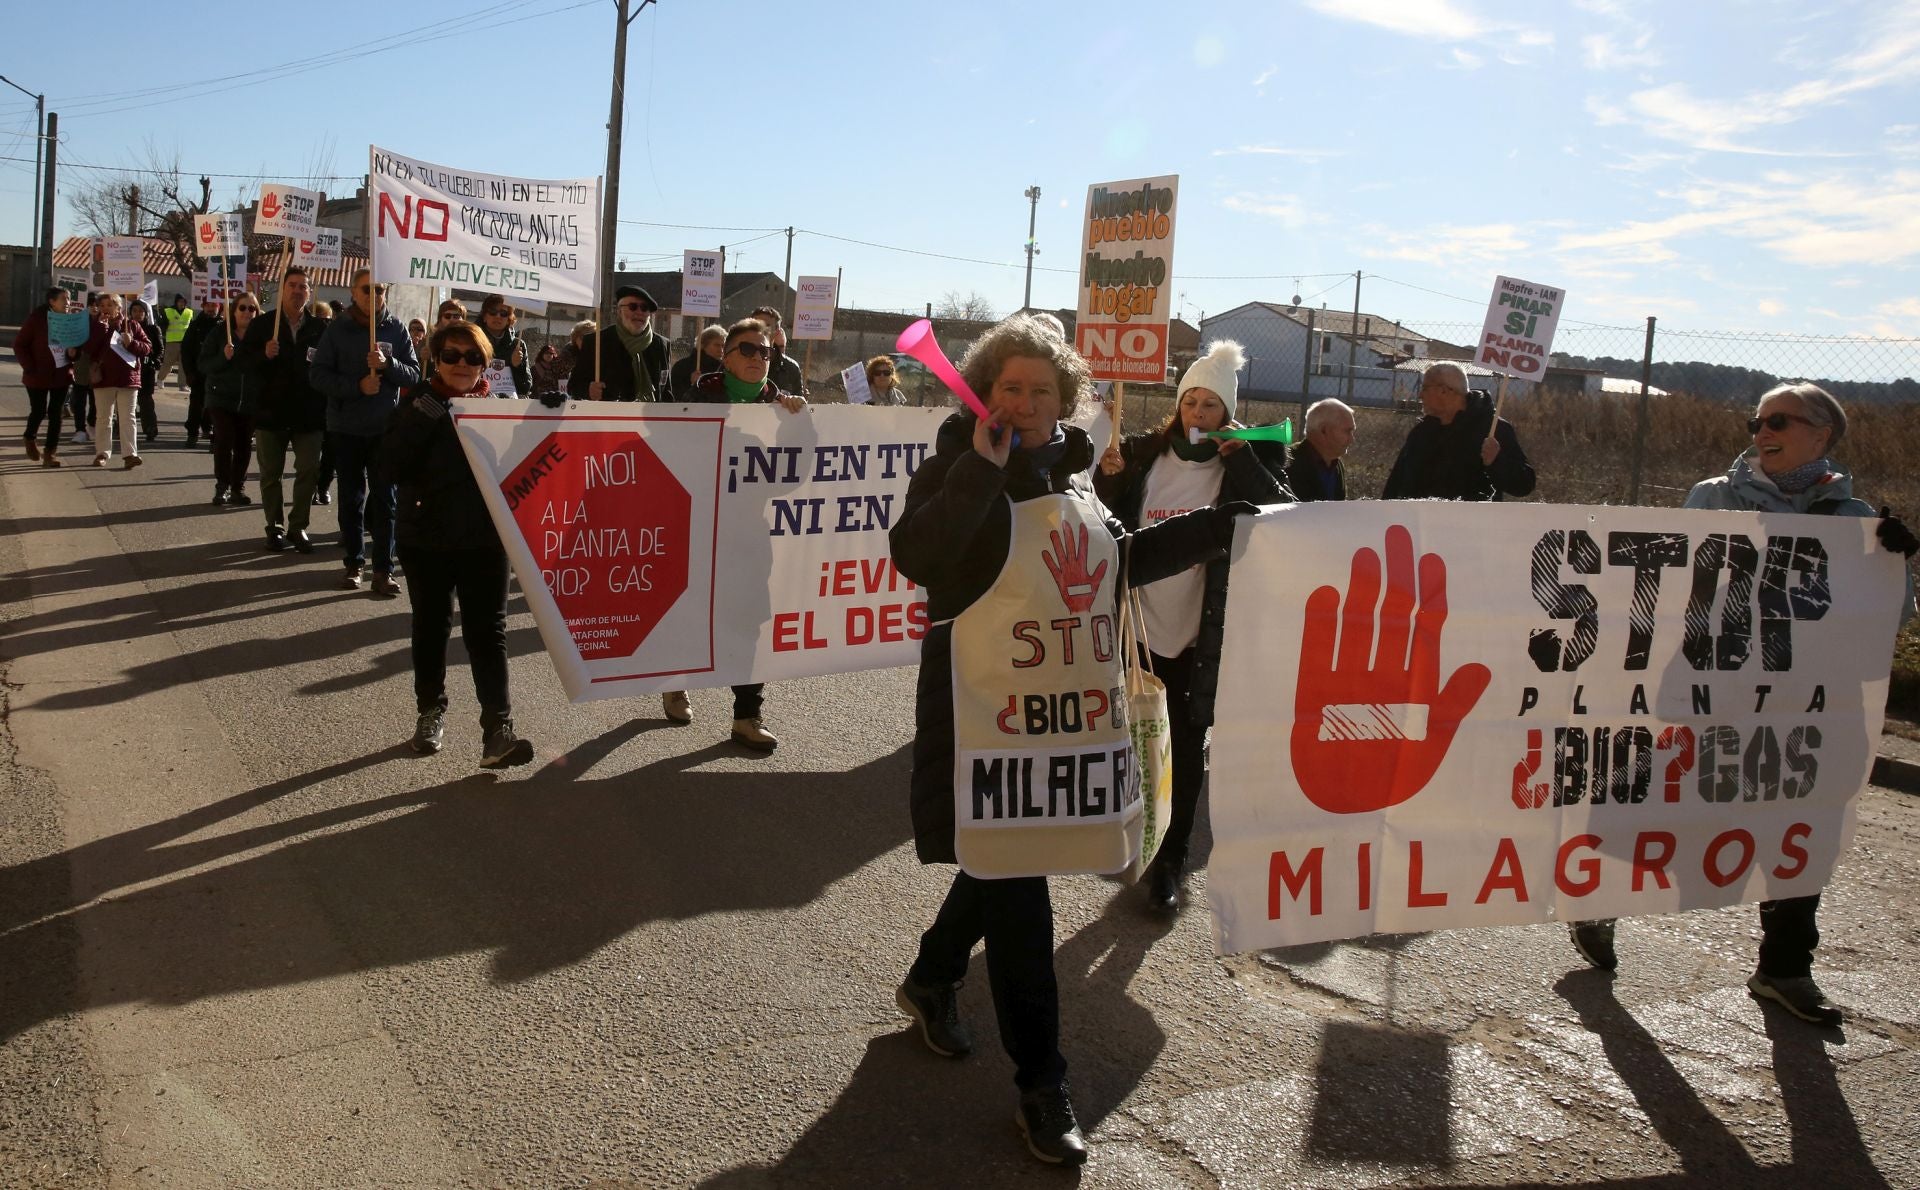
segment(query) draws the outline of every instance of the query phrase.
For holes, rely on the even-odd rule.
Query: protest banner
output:
[[[1852,840],[1855,807],[1879,739],[1903,587],[1902,558],[1877,544],[1871,519],[1618,507],[1416,502],[1318,503],[1266,512],[1238,529],[1213,737],[1210,896],[1222,953],[1367,935],[1669,912],[1817,893]]]
[[[489,395],[493,397],[514,397],[519,395],[509,363],[505,360],[496,359],[489,361],[482,374],[488,383]]]
[[[1089,188],[1085,216],[1075,340],[1076,349],[1088,360],[1094,379],[1159,383],[1165,382],[1172,295],[1170,284],[1177,205],[1178,175],[1098,184]]]
[[[343,232],[338,228],[317,227],[310,233],[297,237],[294,242],[296,263],[311,269],[333,269],[341,267],[343,260]]]
[[[215,213],[195,215],[195,251],[203,258],[222,256],[245,256],[246,248],[241,215],[237,213]]]
[[[89,337],[89,314],[83,310],[74,310],[64,313],[47,310],[47,333],[50,346],[64,348],[75,348],[83,345]]]
[[[192,301],[197,307],[209,301],[224,302],[243,295],[248,291],[250,277],[243,260],[233,261],[229,272],[229,262],[223,258],[212,258],[208,269],[196,271],[192,278]]]
[[[598,306],[599,179],[528,179],[453,169],[396,154],[371,146],[368,230],[374,280],[380,283],[449,286],[499,293],[521,306],[525,299],[589,307]]]
[[[899,574],[892,563],[886,532],[902,509],[909,476],[925,459],[945,411],[814,406],[796,415],[776,405],[576,404],[557,412],[532,402],[455,401],[455,427],[567,695],[573,702],[913,664],[928,623],[924,594]]]
[[[321,195],[317,192],[277,183],[262,183],[253,228],[254,234],[295,238],[312,235],[316,228]]]
[[[873,395],[867,377],[865,363],[857,361],[842,371],[841,376],[849,404],[862,405],[870,403]]]
[[[101,255],[100,290],[118,294],[137,294],[144,286],[144,241],[138,236],[106,237],[100,241]]]
[[[156,309],[158,302],[158,278],[151,278],[146,281],[139,294],[140,299],[148,305],[149,309]]]
[[[802,276],[797,279],[795,312],[791,338],[795,340],[828,340],[832,338],[837,304],[838,277],[832,276]]]
[[[1474,362],[1502,375],[1534,382],[1542,379],[1550,358],[1551,344],[1564,301],[1564,290],[1499,275],[1495,283]]]
[[[720,253],[686,250],[683,254],[682,292],[680,302],[682,314],[718,318],[721,314],[722,280],[723,265]]]

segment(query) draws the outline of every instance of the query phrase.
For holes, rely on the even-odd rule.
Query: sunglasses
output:
[[[438,353],[438,360],[441,364],[451,366],[462,364],[475,367],[483,367],[488,361],[488,356],[477,348],[469,348],[464,351],[453,347],[445,347]]]
[[[620,304],[617,308],[623,312],[632,313],[638,312],[645,313],[653,313],[655,308],[632,302],[626,302]]]
[[[258,313],[260,309],[258,306],[249,304],[237,304],[234,308],[236,313],[248,312],[253,313]]]
[[[877,376],[891,376],[895,374],[893,369],[876,369],[874,374]]]
[[[1757,434],[1763,426],[1777,433],[1785,431],[1789,425],[1795,422],[1811,426],[1817,424],[1807,418],[1797,415],[1776,412],[1765,417],[1753,417],[1748,420],[1747,425],[1750,434]]]
[[[737,351],[748,359],[756,359],[770,355],[770,348],[757,343],[749,342],[741,342],[734,345],[733,350]]]

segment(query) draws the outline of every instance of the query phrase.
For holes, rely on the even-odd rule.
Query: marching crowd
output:
[[[63,418],[70,413],[97,466],[109,465],[116,421],[124,468],[139,466],[140,434],[153,441],[152,389],[177,363],[191,388],[187,441],[212,436],[215,504],[250,505],[248,469],[255,466],[266,550],[312,552],[309,508],[337,498],[343,587],[395,599],[403,572],[411,604],[417,752],[438,752],[445,738],[447,651],[456,601],[480,708],[483,767],[528,764],[534,749],[514,732],[506,652],[508,560],[447,416],[450,400],[490,395],[490,374],[554,407],[575,400],[777,403],[795,414],[806,407],[805,385],[775,309],[699,333],[695,351],[675,363],[651,323],[658,304],[641,288],[618,289],[609,334],[581,322],[566,342],[530,352],[505,297],[487,297],[475,323],[461,302],[444,302],[433,325],[399,323],[364,269],[340,311],[315,301],[303,270],[289,268],[271,312],[250,295],[234,300],[230,323],[212,308],[189,314],[181,298],[158,325],[147,308],[106,295],[91,305],[87,341],[71,351],[52,344],[47,315],[68,311],[67,292],[53,289],[14,342],[30,398],[26,455],[59,467]],[[926,592],[932,626],[921,645],[910,800],[917,854],[924,863],[955,863],[954,763],[966,640],[999,624],[1056,615],[1062,579],[1031,564],[1063,526],[1079,534],[1077,566],[1110,568],[1140,592],[1140,636],[1167,691],[1172,744],[1173,815],[1144,882],[1152,909],[1178,913],[1205,769],[1226,610],[1234,519],[1267,504],[1348,499],[1343,459],[1356,433],[1353,409],[1330,399],[1310,407],[1298,446],[1207,437],[1237,423],[1239,346],[1218,341],[1180,377],[1175,410],[1163,425],[1101,450],[1072,419],[1094,393],[1087,365],[1046,315],[1016,314],[983,334],[959,365],[992,417],[957,411],[946,420],[889,533],[894,564]],[[1066,1084],[1048,887],[1045,877],[979,878],[958,872],[896,996],[935,1053],[960,1058],[973,1048],[956,997],[974,945],[984,940],[1000,1041],[1015,1065],[1019,1125],[1036,1157],[1076,1165],[1088,1155]],[[1687,507],[1878,516],[1877,540],[1911,559],[1920,543],[1899,519],[1854,497],[1849,473],[1830,458],[1847,431],[1846,411],[1820,387],[1802,382],[1769,390],[1747,423],[1753,449],[1692,489]],[[1420,417],[1396,457],[1381,498],[1487,501],[1530,495],[1536,479],[1513,427],[1457,365],[1440,362],[1424,372]],[[1748,988],[1808,1021],[1832,1025],[1842,1016],[1810,978],[1818,895],[1762,903],[1760,958]],[[778,745],[762,720],[763,688],[733,688],[733,739],[763,753]],[[1616,967],[1613,922],[1574,924],[1573,944],[1597,968]],[[904,404],[890,355],[865,364],[875,404]],[[1089,689],[1120,687],[1117,664],[1084,653]],[[691,722],[691,699],[680,691],[662,697],[669,719]]]

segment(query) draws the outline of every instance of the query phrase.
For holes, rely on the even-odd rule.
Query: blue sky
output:
[[[794,274],[846,270],[845,302],[879,308],[914,308],[949,291],[980,291],[1003,312],[1020,304],[1028,185],[1041,185],[1035,304],[1070,305],[1086,186],[1165,172],[1182,176],[1174,281],[1189,319],[1255,299],[1352,305],[1352,271],[1364,271],[1363,308],[1410,322],[1475,323],[1497,272],[1566,287],[1566,319],[1628,326],[1650,314],[1675,327],[1920,337],[1920,0],[1678,3],[1590,0],[1530,6],[1486,0],[1230,0],[1178,9],[1159,3],[774,3],[755,0],[663,0],[636,19],[630,39],[623,220],[750,229],[795,226]],[[62,158],[100,166],[138,166],[150,145],[191,170],[297,180],[321,164],[349,192],[365,169],[368,142],[433,161],[513,175],[568,177],[601,173],[613,22],[611,0],[524,0],[515,6],[360,3],[236,9],[219,27],[158,29],[174,8],[115,3],[27,6],[11,14],[0,73],[48,96],[62,118]],[[681,248],[729,245],[731,266],[782,270],[785,236],[622,224],[618,246],[634,267],[672,267]],[[0,241],[29,239],[32,104],[0,93],[0,157],[0,192]],[[987,262],[968,263],[861,246],[830,235]],[[216,199],[231,201],[247,182],[216,178]],[[254,70],[277,76],[186,86]],[[320,67],[288,76],[271,68],[319,60]],[[63,202],[56,231],[77,230]]]

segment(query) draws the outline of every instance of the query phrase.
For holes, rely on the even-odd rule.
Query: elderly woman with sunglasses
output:
[[[1747,426],[1753,447],[1734,460],[1726,474],[1695,484],[1684,505],[1690,509],[1799,513],[1880,518],[1875,533],[1882,546],[1912,559],[1920,543],[1911,530],[1884,505],[1877,514],[1870,504],[1853,496],[1851,475],[1828,457],[1847,430],[1847,415],[1835,398],[1814,383],[1781,384],[1764,394]],[[1819,938],[1816,919],[1820,896],[1814,895],[1762,902],[1759,911],[1762,932],[1757,969],[1747,982],[1751,995],[1778,1003],[1803,1020],[1822,1025],[1839,1025],[1843,1014],[1824,994],[1810,974],[1813,954]],[[1573,923],[1570,928],[1575,947],[1591,964],[1611,971],[1617,964],[1612,920]],[[1902,620],[1912,615],[1913,593],[1909,574]]]
[[[471,323],[459,320],[438,326],[426,342],[434,373],[402,396],[389,416],[380,454],[398,488],[397,539],[412,611],[411,651],[418,718],[410,746],[419,754],[439,752],[445,733],[447,655],[454,599],[458,600],[462,630],[481,713],[482,768],[524,765],[532,760],[533,746],[514,732],[509,692],[506,635],[510,564],[456,435],[448,409],[453,400],[488,397],[489,387],[483,372],[495,352],[487,334]]]

